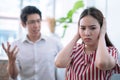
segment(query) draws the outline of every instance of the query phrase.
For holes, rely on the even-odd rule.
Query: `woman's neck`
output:
[[[92,46],[85,45],[84,49],[86,54],[91,54],[96,51],[97,47],[97,45],[90,45]]]

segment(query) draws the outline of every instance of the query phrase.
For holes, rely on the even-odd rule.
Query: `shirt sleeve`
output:
[[[19,51],[16,56],[16,60],[15,63],[19,74],[20,68],[20,66],[18,58],[19,56]],[[13,42],[11,46],[12,47],[16,46],[16,44],[18,48],[17,40],[16,42]]]
[[[118,52],[116,64],[116,70],[117,72],[116,73],[120,74],[120,53]]]
[[[17,58],[16,60],[15,64],[16,62],[16,66],[19,74],[20,71],[20,67],[19,60]]]
[[[120,53],[118,53],[118,64],[120,68]]]
[[[110,55],[112,55],[114,57],[116,65],[115,66],[113,69],[114,73],[120,74],[120,54],[116,48],[113,47],[109,48],[109,50]]]
[[[55,42],[56,40],[57,49],[58,53],[63,47],[63,45],[60,38],[54,38]]]

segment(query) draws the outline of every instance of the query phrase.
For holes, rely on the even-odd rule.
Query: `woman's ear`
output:
[[[26,25],[25,23],[21,21],[22,26],[23,26],[25,29]]]

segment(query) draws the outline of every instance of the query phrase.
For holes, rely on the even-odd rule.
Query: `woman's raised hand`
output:
[[[107,19],[103,18],[103,24],[101,28],[101,31],[100,36],[106,37],[105,36],[106,31],[107,27],[106,24],[106,20]]]

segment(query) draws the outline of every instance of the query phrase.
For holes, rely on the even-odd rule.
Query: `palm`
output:
[[[9,60],[11,61],[15,61],[16,59],[16,55],[18,52],[17,46],[16,45],[13,49],[9,49],[11,48],[11,46],[8,42],[7,45],[7,49],[3,43],[2,42],[2,47],[6,53],[8,57]]]

